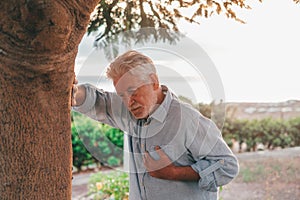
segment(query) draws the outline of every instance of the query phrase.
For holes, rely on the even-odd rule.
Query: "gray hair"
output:
[[[131,50],[117,57],[109,66],[106,72],[108,78],[112,79],[113,80],[117,79],[123,76],[124,74],[129,73],[132,75],[137,76],[143,80],[148,80],[150,74],[156,74],[156,69],[152,60],[148,57],[144,55],[137,51]]]

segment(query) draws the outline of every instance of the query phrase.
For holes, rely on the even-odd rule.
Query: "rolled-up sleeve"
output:
[[[192,168],[199,174],[200,178],[199,182],[198,184],[201,189],[209,191],[216,192],[218,187],[227,184],[233,179],[235,178],[238,172],[238,163],[235,157],[230,157],[232,158],[227,157],[229,158],[221,158],[218,160],[211,159],[207,158],[199,160],[199,161],[192,165]]]
[[[83,84],[85,85],[80,85],[83,86],[85,89],[85,95],[86,93],[85,99],[82,105],[78,106],[74,106],[73,109],[75,111],[80,112],[85,114],[94,115],[96,114],[92,112],[95,111],[94,107],[96,100],[96,88],[93,86],[89,84]],[[94,117],[95,119],[95,116]]]
[[[194,137],[194,139],[189,147],[189,150],[194,158],[195,162],[191,167],[199,174],[200,178],[198,184],[200,188],[207,191],[216,192],[219,186],[227,184],[231,181],[237,176],[239,169],[238,161],[237,159],[223,139],[221,134],[219,130],[213,122],[207,118],[201,117],[196,130],[196,134]]]

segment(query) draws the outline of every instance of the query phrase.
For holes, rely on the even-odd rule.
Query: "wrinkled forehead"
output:
[[[113,83],[115,88],[118,93],[122,93],[129,90],[130,89],[136,89],[144,85],[150,84],[151,83],[151,79],[150,78],[146,79],[141,77],[141,76],[130,74],[132,73],[126,73],[119,77],[113,80]]]
[[[118,77],[113,80],[113,81],[115,88],[120,90],[122,88],[131,87],[135,87],[137,88],[142,86],[143,85],[151,83],[151,81],[150,74],[154,73],[146,66],[144,65],[140,65],[138,66],[133,68],[126,72],[122,74]]]

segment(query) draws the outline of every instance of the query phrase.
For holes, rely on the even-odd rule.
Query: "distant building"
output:
[[[230,118],[237,119],[259,119],[271,117],[271,118],[280,119],[288,119],[296,117],[300,117],[300,101],[296,100],[288,100],[290,101],[275,103],[227,103],[226,106],[226,116]]]

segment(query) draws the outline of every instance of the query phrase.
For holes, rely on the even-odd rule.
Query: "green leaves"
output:
[[[228,143],[233,139],[240,142],[245,142],[247,145],[247,151],[255,151],[257,146],[256,145],[260,143],[264,145],[266,149],[272,149],[277,147],[286,148],[284,147],[300,146],[300,135],[299,137],[300,129],[300,118],[295,118],[287,120],[268,118],[258,120],[234,120],[226,119],[222,132],[225,140]]]
[[[119,166],[123,161],[123,133],[121,130],[113,128],[109,126],[95,121],[85,116],[78,113],[73,112],[72,114],[73,118],[72,123],[72,136],[73,158],[73,164],[79,171],[82,166],[100,162],[103,165],[107,165],[111,167]]]
[[[98,30],[101,30],[96,40],[100,40],[106,36],[109,38],[121,32],[139,30],[137,29],[148,27],[170,29],[168,30],[178,31],[178,21],[182,19],[191,23],[200,23],[203,19],[217,15],[223,15],[242,23],[245,22],[236,15],[236,11],[240,9],[250,9],[250,5],[246,4],[246,0],[233,0],[225,1],[221,0],[193,1],[182,0],[174,1],[169,0],[159,1],[145,0],[147,1],[129,1],[125,0],[115,1],[111,1],[101,0],[91,17],[90,23],[88,27],[88,33]]]

